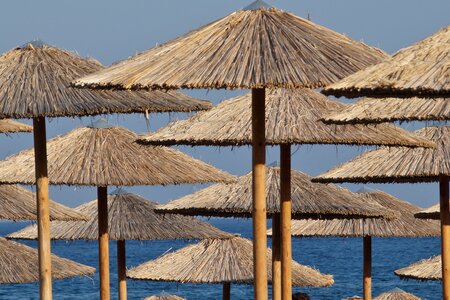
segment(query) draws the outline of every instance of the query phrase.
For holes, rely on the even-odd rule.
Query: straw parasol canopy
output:
[[[399,199],[389,194],[382,191],[375,190],[366,192],[362,191],[358,193],[365,198],[367,204],[374,202],[384,207],[401,213],[391,220],[370,218],[366,219],[348,219],[316,220],[297,220],[293,221],[291,231],[293,236],[305,236],[309,237],[318,236],[361,237],[365,236],[380,237],[413,237],[436,236],[440,236],[440,229],[439,222],[426,220],[421,220],[414,217],[414,213],[417,213],[421,208]],[[269,231],[270,236],[272,231]]]
[[[225,182],[232,181],[234,177],[207,164],[186,155],[179,151],[164,147],[151,147],[139,145],[133,142],[138,138],[136,134],[124,128],[112,126],[104,120],[100,120],[87,127],[81,127],[61,136],[52,139],[47,142],[48,162],[48,171],[50,183],[55,184],[108,186],[109,185],[123,186],[138,185],[157,185],[210,182]],[[35,180],[34,155],[33,149],[27,149],[0,162],[0,182],[11,183],[34,184]]]
[[[417,135],[435,142],[437,146],[434,148],[410,148],[402,147],[394,148],[382,147],[377,150],[369,151],[344,164],[334,168],[327,172],[313,179],[313,181],[324,182],[372,182],[376,183],[389,182],[408,182],[412,183],[438,181],[440,175],[450,175],[450,154],[449,150],[450,140],[450,127],[446,126],[440,127],[429,127],[414,131]]]
[[[343,35],[287,12],[269,6],[260,0],[251,5],[166,43],[131,57],[106,69],[84,77],[75,81],[76,85],[103,88],[122,88],[127,89],[150,88],[166,89],[189,88],[273,88],[277,87],[292,88],[317,88],[336,81],[380,60],[388,56],[380,50],[355,41]]]
[[[266,140],[267,144],[342,144],[367,145],[418,146],[432,146],[429,142],[415,136],[407,131],[389,124],[377,125],[351,125],[341,126],[325,124],[318,119],[332,112],[345,108],[345,104],[329,99],[317,92],[307,89],[293,90],[280,89],[268,91],[265,104]],[[172,145],[176,144],[199,145],[211,145],[230,146],[251,144],[252,138],[251,94],[245,94],[223,102],[208,111],[199,113],[185,120],[174,122],[152,134],[140,137],[139,142],[150,144],[157,144]]]
[[[32,132],[32,126],[9,119],[4,119],[0,120],[0,133],[6,133],[25,132]]]
[[[322,118],[325,123],[345,124],[393,122],[394,121],[444,121],[450,119],[450,98],[433,98],[427,99],[414,97],[409,99],[401,98],[365,98],[349,105],[337,112],[332,113]]]
[[[0,185],[0,220],[11,220],[15,221],[22,220],[37,220],[37,207],[35,199],[35,194],[30,191],[29,190],[16,185]],[[50,220],[73,221],[84,221],[88,220],[87,215],[50,200]]]
[[[24,283],[37,281],[39,280],[38,269],[38,251],[35,249],[22,244],[7,240],[0,237],[0,284]],[[52,277],[55,279],[61,279],[69,277],[94,274],[95,268],[80,264],[73,261],[52,255],[51,259],[53,268]]]
[[[450,25],[440,30],[429,37],[409,47],[402,49],[392,56],[379,63],[362,70],[326,87],[322,92],[328,95],[343,96],[352,98],[361,96],[382,97],[409,97],[413,96],[428,97],[450,97],[450,70],[449,66],[450,56]]]
[[[0,117],[29,118],[45,116],[50,117],[94,115],[109,113],[160,112],[173,111],[189,111],[209,109],[212,105],[207,101],[198,100],[177,92],[149,91],[132,92],[124,91],[96,91],[85,89],[77,89],[69,86],[71,81],[77,78],[104,68],[97,60],[81,58],[74,53],[57,48],[40,41],[34,41],[11,50],[0,56]]]
[[[239,237],[231,237],[233,238],[213,239],[206,239],[196,244],[190,245],[171,253],[168,253],[154,260],[149,261],[129,270],[126,275],[130,278],[144,280],[167,281],[186,283],[251,283],[253,279],[253,248],[250,240]],[[333,285],[334,281],[331,275],[323,275],[319,271],[292,261],[292,277],[294,286],[328,286]],[[271,279],[271,251],[269,248],[267,252],[269,282]]]
[[[310,175],[291,169],[292,193],[292,217],[297,218],[345,218],[378,217],[382,216],[391,217],[396,216],[392,211],[381,206],[375,202],[367,203],[363,197],[348,190],[331,184],[322,184],[312,183]],[[251,190],[253,174],[249,173],[238,178],[235,183],[223,184],[216,184],[158,207],[158,212],[193,215],[228,217],[251,217],[252,211],[252,195]],[[280,167],[268,167],[266,177],[266,186],[267,214],[272,216],[280,211]]]
[[[164,294],[157,295],[153,295],[145,298],[144,300],[185,300],[185,298],[180,297],[176,295],[167,294],[163,293]]]
[[[424,259],[410,265],[406,267],[396,270],[394,273],[402,278],[407,279],[430,280],[442,280],[442,272],[441,255],[435,256],[428,259]]]
[[[230,235],[220,230],[205,222],[200,221],[192,217],[171,214],[163,215],[154,212],[157,203],[148,200],[138,195],[128,192],[123,189],[119,189],[108,195],[108,212],[109,236],[109,240],[160,240],[183,239],[197,239],[229,236]],[[97,200],[93,200],[74,209],[78,212],[88,216],[90,221],[86,222],[75,221],[71,222],[55,221],[51,222],[51,238],[58,240],[98,240],[98,219]],[[37,225],[31,225],[16,232],[8,235],[8,238],[25,239],[37,239]]]
[[[413,215],[417,218],[426,219],[440,220],[440,204],[438,203],[424,210],[422,210],[418,212]]]
[[[400,289],[397,288],[391,291],[385,292],[374,298],[374,300],[420,300],[422,299],[410,293],[404,291]]]

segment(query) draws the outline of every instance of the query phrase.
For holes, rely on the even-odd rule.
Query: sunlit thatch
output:
[[[438,203],[426,209],[420,211],[415,214],[415,217],[418,218],[425,219],[429,219],[440,220],[440,204]]]
[[[410,265],[406,267],[394,271],[394,273],[399,276],[406,279],[431,280],[442,280],[442,272],[441,255],[435,256],[428,259],[424,259]]]
[[[393,212],[373,202],[368,204],[363,197],[346,189],[333,185],[311,183],[311,177],[298,171],[291,170],[291,184],[292,214],[293,218],[354,218],[372,216],[379,216],[394,217]],[[193,215],[232,217],[252,217],[252,173],[239,177],[235,183],[225,184],[216,184],[158,207],[157,211]],[[268,216],[280,212],[280,167],[268,167],[266,178],[266,207]]]
[[[385,292],[374,298],[373,300],[420,300],[422,299],[410,293],[404,291],[400,289],[397,288],[391,291]]]
[[[351,39],[343,35],[292,14],[273,8],[250,8],[240,10],[175,39],[118,63],[104,70],[77,80],[76,85],[88,85],[92,87],[144,88],[263,88],[283,87],[288,88],[315,88],[334,82],[382,59],[388,57],[382,51]]]
[[[230,235],[207,223],[188,216],[173,215],[169,214],[165,215],[157,214],[153,211],[157,203],[149,201],[138,195],[121,191],[108,196],[108,208],[109,240],[159,240],[182,239],[197,239],[217,237],[225,237]],[[98,220],[97,199],[77,207],[75,210],[90,217],[88,222],[72,221],[74,222],[53,221],[50,225],[51,238],[59,240],[98,240]],[[37,225],[31,225],[11,234],[7,238],[26,239],[37,239]]]
[[[297,144],[341,144],[364,145],[403,145],[407,146],[422,145],[430,145],[428,141],[423,140],[400,128],[385,124],[364,126],[360,125],[349,125],[341,126],[325,124],[317,119],[346,106],[341,103],[329,99],[317,92],[307,89],[293,90],[279,89],[268,92],[266,98],[266,143],[271,145],[284,143]],[[176,144],[199,145],[214,145],[227,146],[251,144],[252,105],[251,94],[246,94],[223,102],[208,111],[196,114],[188,119],[174,122],[147,136],[141,136],[139,142],[145,143],[171,145]]]
[[[89,127],[78,128],[64,135],[52,139],[47,142],[48,162],[48,171],[50,183],[56,184],[106,186],[111,185],[121,186],[138,185],[157,185],[210,182],[225,182],[233,180],[232,176],[205,163],[190,157],[177,150],[164,147],[149,147],[136,144],[136,134],[124,128],[114,127],[104,122],[100,121]],[[34,184],[35,180],[34,153],[33,149],[28,149],[10,157],[4,161],[0,161],[0,182],[7,183],[13,183]]]
[[[253,280],[253,246],[250,240],[238,237],[218,239],[206,239],[196,244],[190,245],[176,251],[168,253],[154,260],[149,261],[129,270],[127,276],[134,279],[162,281],[171,281],[185,283],[251,283]],[[306,266],[303,266],[293,261],[292,264],[292,281],[294,286],[331,286],[334,282],[332,275],[323,275],[319,271]],[[269,248],[267,253],[268,271],[269,281],[271,281],[271,252]]]
[[[445,97],[450,97],[450,70],[449,66],[450,58],[450,27],[449,25],[423,40],[409,47],[400,50],[390,58],[353,74],[336,83],[327,86],[322,92],[329,95],[352,97],[368,96],[383,97],[406,97],[417,96],[430,97],[434,96]]]
[[[423,182],[438,181],[439,175],[450,175],[450,127],[446,126],[439,127],[429,127],[414,131],[417,135],[435,142],[437,146],[434,148],[381,147],[380,149],[366,152],[352,160],[334,168],[329,171],[314,178],[313,181],[324,182],[409,182],[413,183],[418,182]]]
[[[0,133],[5,133],[24,132],[31,132],[32,130],[32,126],[9,119],[3,119],[1,120],[0,121]]]
[[[69,87],[70,81],[93,72],[103,69],[102,65],[93,59],[84,59],[73,53],[39,42],[32,42],[12,50],[0,56],[0,117],[25,118],[40,116],[56,117],[61,116],[76,116],[112,113],[127,113],[148,111],[153,112],[178,111],[191,111],[208,109],[211,105],[208,101],[199,100],[177,92],[147,91],[138,92],[118,91],[96,91]]]
[[[144,300],[185,300],[185,298],[180,297],[176,295],[172,295],[163,293],[163,294],[158,295],[154,295],[144,298]]]
[[[0,238],[0,284],[22,283],[38,281],[39,280],[38,263],[38,250],[19,243]],[[69,277],[94,274],[95,268],[83,265],[67,259],[52,255],[51,263],[52,265],[52,277],[55,279],[61,279]]]

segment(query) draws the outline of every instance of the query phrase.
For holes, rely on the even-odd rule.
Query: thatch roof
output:
[[[345,107],[345,104],[329,99],[317,92],[307,89],[293,90],[280,89],[268,91],[266,98],[266,144],[334,144],[414,146],[419,145],[430,146],[429,142],[418,138],[409,132],[392,125],[348,125],[344,126],[328,125],[318,120],[325,115]],[[251,94],[245,94],[221,103],[209,111],[199,113],[186,120],[174,122],[147,136],[140,137],[139,143],[170,145],[176,144],[199,145],[214,145],[229,146],[251,144],[252,105]]]
[[[38,250],[19,243],[0,238],[0,284],[24,283],[37,281],[39,280],[38,263]],[[61,279],[69,277],[93,274],[95,272],[95,268],[80,264],[73,261],[52,255],[51,263],[52,265],[52,277],[55,279]]]
[[[278,87],[291,88],[316,88],[334,82],[382,59],[388,56],[380,50],[355,41],[343,35],[287,12],[275,8],[251,7],[238,11],[190,32],[185,35],[120,62],[104,70],[77,80],[76,85],[88,85],[92,87],[115,87],[128,89],[143,88],[160,88],[164,89],[185,88],[274,88]]]
[[[435,256],[428,259],[424,259],[410,265],[406,267],[394,271],[394,273],[399,276],[406,279],[431,280],[442,280],[442,272],[441,255]]]
[[[390,220],[382,219],[349,219],[317,220],[296,220],[292,221],[292,227],[291,231],[293,236],[328,236],[351,237],[373,236],[376,237],[409,237],[440,236],[440,230],[439,222],[426,220],[421,220],[414,217],[414,213],[418,212],[421,208],[381,191],[372,191],[359,193],[366,199],[367,203],[375,202],[386,208],[390,209],[399,213],[396,217]]]
[[[176,295],[166,294],[165,293],[158,295],[154,295],[144,298],[144,300],[185,300],[185,298],[180,297]]]
[[[319,176],[314,178],[313,181],[324,182],[374,182],[378,183],[387,182],[411,182],[409,183],[438,181],[439,175],[450,175],[450,127],[446,126],[439,127],[429,127],[414,131],[417,135],[435,142],[437,146],[432,148],[381,147],[377,150],[370,151],[366,152],[352,160],[334,168]]]
[[[153,112],[180,111],[191,111],[207,109],[212,105],[207,101],[202,101],[177,92],[145,91],[139,92],[117,91],[96,91],[69,87],[71,81],[80,77],[103,69],[102,65],[95,60],[82,58],[75,54],[40,42],[31,42],[7,52],[0,56],[0,118],[10,117],[15,118],[29,118],[39,116],[57,117],[62,116],[78,116],[111,113],[129,113],[146,111]]]
[[[420,300],[422,299],[410,293],[404,291],[400,289],[397,288],[391,291],[385,292],[374,298],[374,300]]]
[[[185,283],[251,283],[253,279],[253,246],[250,240],[238,237],[218,239],[206,239],[173,252],[168,253],[154,260],[149,261],[127,271],[127,276],[134,279],[162,281],[169,281]],[[293,261],[292,264],[292,281],[294,286],[331,286],[334,282],[332,275],[322,275],[319,271],[306,266],[301,265]],[[267,250],[267,266],[269,281],[271,281],[271,249]]]
[[[5,133],[24,132],[32,132],[32,126],[9,119],[4,119],[0,120],[0,133]]]
[[[169,214],[165,215],[157,214],[153,211],[157,203],[149,201],[141,196],[120,189],[108,197],[108,208],[109,240],[159,240],[182,239],[197,239],[229,236],[230,235],[218,229],[207,223],[188,216],[173,215]],[[59,240],[98,240],[98,217],[97,200],[93,200],[76,208],[79,213],[89,216],[89,222],[83,222],[77,221],[69,222],[57,221],[51,222],[50,226],[51,238]],[[8,238],[27,239],[37,239],[37,225],[31,225],[7,236]]]
[[[383,97],[409,97],[413,96],[428,97],[438,96],[439,97],[450,97],[450,70],[449,66],[450,56],[450,26],[440,30],[429,37],[409,47],[402,49],[392,56],[379,63],[351,75],[336,83],[327,86],[322,92],[329,95],[352,97],[368,96]]]
[[[381,216],[394,217],[393,212],[373,202],[368,204],[363,197],[348,190],[334,185],[312,183],[310,175],[291,169],[291,184],[292,214],[293,218],[351,218],[372,216],[377,217]],[[158,207],[157,211],[193,215],[232,217],[251,217],[252,213],[252,172],[240,177],[235,183],[225,184],[216,184]],[[280,167],[268,167],[266,177],[266,209],[269,216],[280,211]]]
[[[421,98],[415,97],[413,98],[365,98],[354,103],[347,105],[344,109],[324,117],[323,120],[326,123],[345,124],[349,123],[353,124],[362,123],[375,123],[401,121],[439,121],[450,120],[450,98]]]
[[[417,218],[425,219],[429,219],[440,220],[440,204],[438,203],[426,209],[420,211],[414,214],[416,215],[413,215]]]
[[[37,211],[36,198],[35,194],[30,191],[29,190],[16,185],[0,185],[0,220],[11,220],[15,221],[24,220],[37,220]],[[50,199],[50,220],[61,220],[65,221],[76,220],[88,220],[87,215],[53,201]]]
[[[51,184],[86,185],[104,186],[113,185],[119,186],[140,185],[160,185],[190,183],[219,182],[225,182],[233,180],[232,176],[209,165],[193,158],[179,151],[165,147],[151,147],[139,145],[135,143],[137,135],[127,129],[113,126],[103,121],[98,121],[91,126],[76,129],[64,135],[52,139],[47,142],[48,164],[49,179]],[[7,183],[35,184],[34,150],[32,148],[23,151],[0,162],[0,182]]]

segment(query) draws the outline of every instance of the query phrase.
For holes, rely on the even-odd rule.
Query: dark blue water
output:
[[[334,275],[335,283],[331,288],[321,288],[296,289],[294,290],[307,292],[314,299],[339,299],[350,296],[362,294],[362,239],[354,238],[309,238],[305,239],[293,239],[293,256],[298,262],[318,268],[321,272]],[[394,270],[423,258],[429,257],[439,252],[440,247],[439,238],[419,238],[415,239],[395,238],[381,239],[373,238],[373,291],[374,295],[397,287],[413,293],[425,299],[440,299],[440,282],[420,282],[412,280],[401,280],[393,274]],[[174,293],[189,299],[221,299],[222,285],[195,285],[159,282],[138,281],[128,280],[128,299],[141,299],[146,296],[163,292]],[[127,241],[127,264],[128,268],[157,257],[169,249],[178,249],[195,241],[147,241],[143,242]],[[53,286],[54,299],[98,299],[98,275],[91,277],[85,277],[54,281]],[[54,241],[52,245],[52,252],[56,254],[90,266],[97,267],[97,243],[81,241],[74,242]],[[0,299],[38,299],[39,288],[37,283],[29,284],[4,285],[0,286]],[[232,219],[210,219],[211,223],[224,230],[235,233],[240,233],[245,237],[251,237],[251,222],[246,220]],[[111,242],[110,246],[111,262],[111,293],[112,299],[117,299],[116,253],[115,242]],[[252,286],[236,285],[232,288],[232,299],[252,299]],[[23,224],[6,224],[2,223],[0,229],[0,235],[19,229]],[[36,247],[36,242],[27,240],[26,244]]]

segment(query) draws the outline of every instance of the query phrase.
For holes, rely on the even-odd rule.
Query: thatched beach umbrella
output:
[[[441,255],[435,256],[428,259],[424,259],[410,265],[406,267],[394,271],[396,275],[406,279],[429,280],[442,280],[442,270]]]
[[[285,170],[290,170],[290,144],[332,144],[377,145],[383,144],[394,145],[427,145],[407,132],[391,125],[369,126],[358,125],[338,126],[325,124],[317,120],[323,116],[346,106],[345,105],[329,99],[317,92],[307,89],[291,90],[279,89],[269,91],[265,104],[266,144],[280,145],[281,151],[281,181],[277,188],[281,188],[281,223],[274,217],[274,225],[278,225],[282,228],[281,237],[282,266],[283,282],[288,282],[289,266],[285,266],[291,258],[290,231],[291,198],[289,185],[290,181],[289,176]],[[252,137],[251,128],[252,121],[251,110],[251,93],[224,101],[209,111],[196,114],[188,119],[172,123],[162,128],[152,135],[141,137],[140,142],[149,143],[200,145],[246,145],[251,144]],[[276,256],[279,250],[277,245],[278,235],[274,235],[273,252]],[[278,193],[277,189],[272,192]]]
[[[412,294],[398,288],[395,289],[387,292],[385,292],[374,298],[374,300],[420,300],[422,299]]]
[[[415,214],[415,217],[418,218],[425,219],[429,219],[440,220],[440,204],[438,203],[426,209],[420,211]]]
[[[25,132],[32,132],[32,126],[12,120],[8,119],[1,119],[0,122],[0,133],[6,133]]]
[[[258,0],[247,7],[173,40],[123,61],[102,72],[77,80],[76,84],[80,86],[87,85],[91,87],[132,89],[147,88],[165,89],[188,88],[203,88],[252,89],[252,140],[254,183],[253,187],[254,195],[253,217],[255,272],[255,299],[267,299],[266,240],[266,224],[264,191],[265,173],[265,88],[316,88],[338,80],[381,59],[387,57],[385,53],[294,15],[272,7],[262,1]],[[285,299],[289,299],[291,295],[289,280],[283,280]],[[282,200],[286,198],[283,192]]]
[[[0,237],[0,284],[25,283],[37,281],[39,280],[38,259],[38,251],[35,249],[22,244],[7,240]],[[51,255],[51,257],[53,268],[52,277],[56,279],[61,279],[69,277],[93,274],[95,272],[95,268],[80,264],[70,260],[59,257],[55,255]]]
[[[119,299],[126,299],[127,292],[126,283],[126,255],[125,240],[160,240],[183,239],[198,239],[220,237],[225,237],[230,235],[204,222],[191,217],[176,215],[161,215],[153,212],[157,203],[149,201],[141,196],[128,192],[121,187],[108,195],[108,227],[109,240],[117,240],[117,256]],[[74,209],[81,214],[89,216],[89,222],[69,222],[57,221],[51,222],[51,239],[60,240],[98,240],[98,200],[93,200]],[[34,224],[6,236],[10,238],[21,239],[37,239],[37,229]]]
[[[0,56],[0,118],[33,118],[34,140],[34,147],[36,154],[36,177],[32,184],[36,184],[38,209],[39,241],[40,291],[41,299],[51,300],[51,272],[48,206],[48,188],[45,117],[81,116],[111,113],[117,113],[179,111],[188,111],[209,108],[210,104],[203,101],[199,101],[178,93],[145,92],[107,91],[98,91],[82,90],[69,87],[69,83],[76,78],[99,70],[103,68],[96,60],[84,59],[73,53],[56,48],[39,41],[35,41],[16,48]]]
[[[232,283],[245,284],[251,283],[254,278],[252,270],[253,261],[252,242],[247,239],[239,237],[232,237],[230,238],[208,239],[203,240],[199,243],[187,246],[174,252],[165,254],[154,260],[149,261],[129,270],[126,275],[130,278],[144,280],[167,281],[186,283],[200,283],[223,284],[223,299],[230,299],[230,286]],[[292,277],[294,286],[328,286],[333,285],[334,281],[331,275],[322,275],[319,271],[309,267],[301,265],[294,261],[291,261],[293,269]],[[266,253],[266,257],[268,262],[267,268],[269,271],[269,282],[271,279],[271,252],[269,248]]]
[[[439,181],[440,197],[440,208],[441,212],[447,212],[441,214],[441,252],[444,258],[442,267],[444,271],[443,290],[444,299],[450,298],[450,226],[449,197],[450,153],[448,150],[450,143],[450,127],[444,126],[442,127],[430,127],[415,131],[418,135],[436,142],[437,147],[432,149],[418,148],[414,149],[402,147],[396,148],[391,148],[383,147],[377,150],[367,152],[354,159],[323,174],[314,179],[321,182],[374,182],[378,183],[401,182],[410,182],[410,183]]]
[[[89,126],[76,129],[62,136],[51,139],[47,142],[48,156],[48,177],[51,184],[60,185],[73,185],[96,186],[98,197],[98,218],[100,281],[101,299],[109,299],[109,268],[107,186],[156,185],[213,182],[224,182],[233,180],[233,177],[207,164],[192,158],[176,150],[164,147],[151,147],[139,145],[135,143],[137,135],[126,129],[112,126],[102,119]],[[28,149],[17,154],[0,163],[0,182],[30,184],[34,183],[34,156],[33,149]]]
[[[365,297],[370,299],[371,295],[372,245],[372,237],[413,237],[436,236],[440,236],[440,230],[439,223],[434,221],[421,220],[414,217],[415,212],[421,211],[419,207],[394,197],[384,192],[364,188],[357,192],[367,201],[365,202],[369,204],[374,202],[386,208],[400,213],[392,219],[375,219],[371,218],[363,219],[306,220],[297,220],[292,223],[292,235],[300,237],[363,237],[363,288]]]
[[[144,298],[144,300],[185,300],[185,298],[180,297],[176,295],[174,295],[162,293],[163,294],[158,295],[154,295]]]
[[[350,98],[365,96],[374,97],[450,97],[450,69],[448,66],[450,59],[450,25],[442,29],[423,40],[409,47],[402,49],[390,57],[379,63],[357,72],[343,79],[324,88],[323,93],[328,95],[343,96]]]

